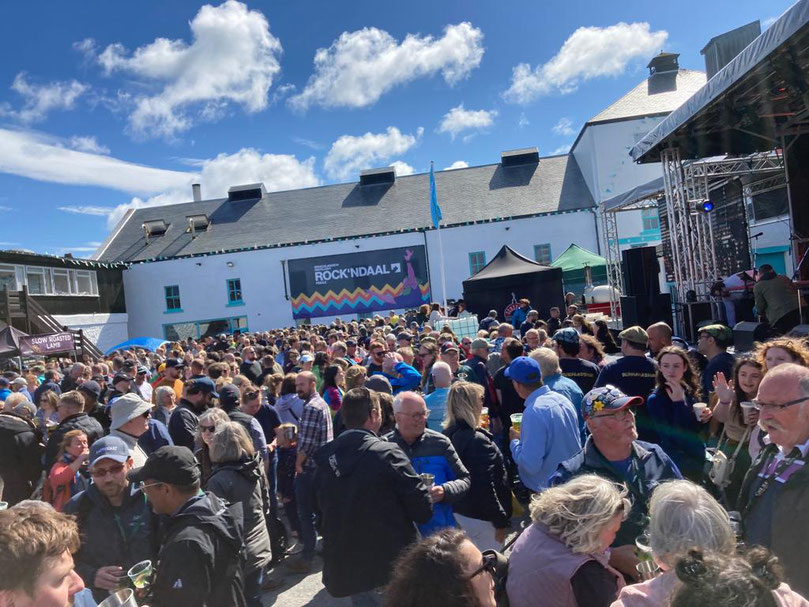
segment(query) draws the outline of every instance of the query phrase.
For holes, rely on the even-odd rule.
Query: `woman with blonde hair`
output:
[[[47,390],[39,395],[39,402],[35,403],[38,407],[36,415],[37,424],[43,436],[43,441],[47,441],[50,429],[54,428],[58,425],[60,420],[57,409],[59,401],[59,396],[54,390]]]
[[[736,550],[736,537],[731,527],[727,513],[722,507],[706,490],[687,480],[675,480],[661,484],[655,489],[651,497],[649,507],[650,524],[649,531],[649,542],[653,559],[663,574],[645,582],[624,587],[612,607],[654,607],[667,604],[671,596],[681,584],[674,570],[679,559],[687,555],[690,550],[695,549],[730,555]]]
[[[540,603],[545,607],[606,607],[612,603],[624,585],[623,576],[608,564],[609,556],[608,550],[631,506],[624,489],[599,476],[588,474],[575,477],[566,483],[546,490],[535,497],[530,506],[530,512],[533,523],[524,531],[515,544],[509,559],[509,573],[506,587],[511,607],[532,607]]]
[[[43,489],[43,500],[53,505],[54,509],[61,512],[65,504],[70,500],[72,496],[90,486],[88,467],[89,456],[88,437],[82,430],[69,430],[62,438],[56,460],[50,470]]]
[[[345,372],[345,387],[346,391],[363,386],[367,378],[367,369],[361,365],[352,365]]]
[[[804,367],[809,367],[809,350],[803,341],[786,337],[780,337],[763,342],[758,344],[754,350],[753,355],[759,363],[763,366],[765,373],[776,366],[787,362],[797,364]]]
[[[204,485],[211,473],[212,467],[210,456],[210,446],[214,433],[220,424],[231,421],[226,412],[220,408],[211,408],[206,410],[200,415],[195,437],[195,455],[197,460],[200,464],[202,476],[202,484]]]
[[[244,569],[244,593],[247,605],[251,607],[261,607],[261,588],[264,569],[271,559],[271,548],[265,513],[269,511],[269,496],[267,480],[264,474],[261,457],[255,452],[252,441],[241,424],[228,421],[218,425],[210,444],[210,456],[213,467],[211,475],[206,484],[206,488],[229,503],[241,503],[244,517],[244,542],[246,554]]]
[[[479,550],[498,550],[502,548],[510,522],[511,513],[511,496],[503,457],[488,430],[482,429],[479,422],[484,400],[484,389],[478,383],[460,381],[452,385],[447,396],[444,426],[444,434],[449,437],[460,459],[469,471],[471,479],[471,488],[464,498],[453,503],[453,510],[456,520]]]

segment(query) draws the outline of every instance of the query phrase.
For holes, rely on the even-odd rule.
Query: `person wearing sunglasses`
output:
[[[128,445],[120,437],[108,436],[95,442],[91,448],[89,470],[93,482],[88,489],[77,494],[65,505],[64,513],[76,515],[82,539],[80,549],[75,555],[75,569],[82,578],[86,587],[92,590],[95,600],[100,602],[119,586],[119,579],[125,576],[131,566],[144,560],[156,560],[157,532],[157,518],[151,510],[142,492],[137,485],[127,480],[127,474],[134,466]]]
[[[138,439],[149,430],[149,418],[151,414],[152,405],[135,393],[129,393],[117,398],[111,409],[112,419],[110,429],[110,436],[115,436],[122,440],[128,447],[135,467],[139,467],[145,464],[147,456],[146,452],[139,446]]]
[[[462,531],[448,527],[411,546],[403,553],[394,569],[392,579],[387,588],[387,604],[399,607],[421,607],[429,605],[440,605],[444,607],[495,607],[495,581],[497,556],[491,552],[481,553]],[[548,594],[544,591],[536,596],[537,601]]]
[[[809,495],[807,488],[809,447],[809,369],[793,363],[784,363],[767,372],[761,381],[754,404],[759,411],[759,426],[768,433],[769,444],[763,449],[747,473],[741,488],[738,509],[742,514],[744,532],[743,539],[747,545],[757,544],[768,548],[778,557],[785,569],[787,582],[792,588],[805,596],[809,593],[809,579],[806,574],[809,563],[805,547],[809,541]]]
[[[590,433],[582,450],[569,459],[561,463],[549,482],[550,486],[560,485],[577,476],[588,474],[596,474],[628,488],[631,507],[619,529],[611,550],[610,565],[632,579],[639,579],[636,567],[638,560],[635,554],[635,539],[644,532],[647,523],[649,501],[654,488],[664,481],[682,478],[681,472],[660,446],[638,440],[633,407],[643,405],[643,399],[639,397],[629,397],[613,386],[608,385],[601,388],[596,388],[585,394],[581,402],[581,412]]]

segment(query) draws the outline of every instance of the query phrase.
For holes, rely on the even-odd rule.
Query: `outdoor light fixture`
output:
[[[701,210],[706,213],[709,213],[714,210],[714,203],[709,200],[706,200],[702,202],[701,206]]]
[[[231,261],[227,261],[229,262],[226,262],[227,267],[232,268],[234,265],[235,264]]]

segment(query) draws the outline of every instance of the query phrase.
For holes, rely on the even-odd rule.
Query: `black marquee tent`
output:
[[[492,309],[497,311],[499,320],[503,321],[505,317],[505,309],[516,299],[526,298],[530,300],[533,308],[538,310],[542,318],[549,317],[549,308],[553,306],[563,307],[564,295],[561,269],[542,265],[524,257],[507,246],[503,246],[493,259],[477,273],[463,282],[464,298],[468,310],[482,318]]]

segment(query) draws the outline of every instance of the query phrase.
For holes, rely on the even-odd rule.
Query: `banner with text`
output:
[[[42,355],[48,355],[54,353],[73,351],[75,347],[73,334],[68,332],[62,332],[60,333],[25,336],[19,336],[19,343],[20,351],[23,356]]]
[[[430,301],[430,286],[427,276],[426,253],[424,246],[416,246],[292,260],[288,261],[290,291],[294,319],[307,318],[408,308],[415,308]]]

